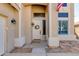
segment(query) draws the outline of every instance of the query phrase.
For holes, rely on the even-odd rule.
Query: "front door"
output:
[[[32,37],[34,39],[41,39],[42,37],[42,18],[41,17],[37,17],[33,19],[32,24],[33,22],[32,27],[32,34],[33,32]]]

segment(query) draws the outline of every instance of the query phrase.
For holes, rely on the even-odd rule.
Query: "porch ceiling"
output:
[[[47,6],[49,4],[47,3],[23,3],[24,6],[31,5],[40,5]]]

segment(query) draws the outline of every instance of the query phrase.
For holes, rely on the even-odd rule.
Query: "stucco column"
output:
[[[21,4],[19,4],[20,8],[19,13],[19,39],[21,36]]]
[[[70,33],[69,33],[73,38],[74,36],[74,4],[72,2],[70,5],[69,14],[70,12],[69,17],[70,21],[69,19],[70,27],[69,26],[70,30],[69,29]]]
[[[72,3],[70,4],[69,15],[69,33],[71,39],[72,37],[73,41],[75,39],[74,30],[74,4]]]
[[[54,4],[50,3],[48,8],[49,12],[49,33],[48,46],[50,47],[55,46],[59,46],[59,41],[57,39],[57,34],[58,36],[57,31],[57,14],[56,16],[57,13],[55,7],[56,9],[56,4]]]
[[[51,29],[52,25],[52,15],[51,17],[52,13],[52,4],[50,3],[48,8],[50,9],[48,9],[49,13],[49,37],[52,37],[52,27]]]
[[[25,44],[25,40],[22,34],[23,29],[22,31],[23,28],[22,27],[23,22],[21,21],[23,21],[22,18],[22,4],[20,2],[19,7],[20,7],[19,12],[19,38],[15,40],[15,47],[21,47]]]

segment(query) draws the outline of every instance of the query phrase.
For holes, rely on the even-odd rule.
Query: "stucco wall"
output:
[[[21,10],[20,18],[21,16],[21,36],[24,37],[26,36],[25,33],[26,35],[25,31],[26,19],[27,19],[26,16],[25,8],[22,4],[21,8],[23,8],[19,10]]]
[[[49,17],[49,46],[58,46],[59,45],[59,41],[62,40],[75,40],[74,31],[74,4],[73,3],[71,4],[67,4],[67,7],[61,7],[60,11],[59,12],[68,12],[69,16],[68,17],[68,34],[66,35],[59,35],[58,32],[58,18],[59,20],[58,16],[58,11],[57,13],[56,8],[57,4],[53,4],[49,5],[49,13],[50,11],[49,15],[50,19]],[[63,17],[63,19],[64,19],[64,18]],[[55,43],[54,44],[54,42],[55,42]]]
[[[32,12],[35,13],[44,13],[45,12],[45,8],[42,6],[37,6],[39,5],[35,6],[32,6]]]
[[[26,32],[25,30],[26,36],[25,34],[26,40],[26,44],[30,44],[31,42],[32,37],[31,34],[32,36],[31,27],[32,14],[32,7],[30,5],[25,7],[25,13],[24,11],[25,15],[25,18],[26,16],[25,21],[25,26]]]
[[[7,25],[6,23],[7,27],[7,34],[6,32],[7,38],[7,42],[6,40],[7,44],[7,52],[10,52],[14,47],[14,39],[18,37],[18,11],[10,5],[6,3],[5,4],[1,3],[0,4],[0,14],[1,14],[7,17],[6,21]],[[10,20],[13,18],[15,18],[16,22],[16,24],[15,25],[10,23]]]
[[[53,11],[52,10],[50,15],[51,17],[51,31],[52,31],[50,36],[53,37],[58,37],[58,36],[63,38],[64,35],[61,35],[61,37],[58,33],[58,18],[59,20],[58,16],[58,12],[56,10],[56,4],[52,4],[51,8]],[[74,13],[74,8],[73,4],[67,4],[67,7],[62,7],[59,12],[68,12],[69,13],[68,22],[68,33],[67,37],[73,35],[74,35],[74,15],[73,11]],[[63,17],[63,19],[64,19],[64,18]]]
[[[65,10],[61,9],[64,11],[62,12],[68,12],[69,16],[68,17],[68,35],[59,35],[59,38],[63,40],[63,39],[66,40],[75,40],[74,31],[74,4],[72,3],[69,4],[68,2],[67,7],[64,7]],[[61,12],[61,11],[60,10],[60,12]],[[64,18],[63,17],[63,19],[64,19]]]

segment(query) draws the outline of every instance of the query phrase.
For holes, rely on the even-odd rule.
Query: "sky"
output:
[[[74,21],[77,22],[79,21],[79,3],[75,3],[74,6],[74,7],[75,19]]]

